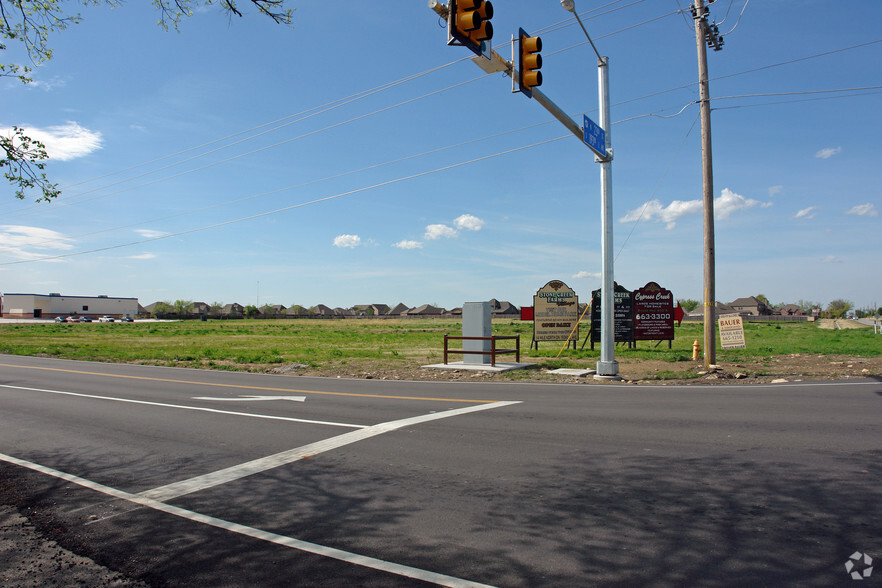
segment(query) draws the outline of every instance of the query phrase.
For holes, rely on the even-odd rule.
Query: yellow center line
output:
[[[217,383],[200,382],[162,378],[114,374],[57,368],[32,366],[22,366],[10,364],[0,364],[0,367],[5,367],[47,371],[125,379],[214,387],[277,392],[293,392],[320,395],[341,396],[365,398],[404,400],[414,400],[459,403],[492,403],[497,401],[493,400],[442,398],[385,395],[336,392],[255,386]]]

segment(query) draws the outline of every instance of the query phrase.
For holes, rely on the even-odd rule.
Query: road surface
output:
[[[305,378],[0,356],[0,477],[2,494],[66,547],[151,586],[371,586],[778,585],[811,586],[852,585],[851,572],[866,574],[869,568],[855,553],[882,558],[882,383],[868,380],[812,384],[668,387],[490,383],[463,384]]]

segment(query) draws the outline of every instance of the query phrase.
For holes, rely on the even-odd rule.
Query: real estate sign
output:
[[[721,315],[718,320],[721,345],[721,349],[746,349],[746,343],[742,317],[738,314]]]
[[[674,298],[671,291],[664,289],[654,282],[649,282],[644,287],[637,290],[633,293],[634,327],[634,340],[674,340]]]
[[[614,327],[614,342],[629,342],[634,341],[634,303],[633,292],[627,290],[616,283],[614,287],[614,309],[613,313]],[[592,343],[601,341],[601,289],[592,292],[591,327],[591,339]]]
[[[552,280],[540,289],[534,297],[533,334],[533,341],[577,341],[579,337],[578,328],[579,319],[578,304],[578,297],[573,290],[560,280]]]

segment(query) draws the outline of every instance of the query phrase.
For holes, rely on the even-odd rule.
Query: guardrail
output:
[[[462,336],[451,336],[444,334],[444,365],[448,364],[448,356],[450,353],[491,355],[491,366],[496,366],[496,356],[500,354],[514,353],[516,357],[516,362],[520,363],[520,335],[507,336],[474,337]],[[472,340],[491,341],[491,349],[488,351],[484,351],[457,349],[449,349],[449,340]],[[516,342],[514,349],[500,349],[496,347],[497,340],[509,340],[513,338]]]

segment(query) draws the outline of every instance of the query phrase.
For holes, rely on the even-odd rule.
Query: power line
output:
[[[332,200],[378,188],[480,162],[489,159],[558,141],[573,136],[567,134],[527,145],[453,164],[355,189],[277,209],[183,231],[161,235],[140,240],[83,251],[11,262],[0,263],[0,266],[6,266],[61,259],[116,249],[172,238],[260,218],[303,207]],[[292,188],[281,188],[265,194],[282,192]]]
[[[699,119],[699,115],[696,116],[667,167],[658,181],[648,199],[645,203],[637,219],[633,224],[631,230],[622,244],[616,257],[616,262],[622,253],[626,245],[630,239],[644,215],[646,210],[678,157],[689,136],[694,128]]]
[[[77,234],[61,239],[50,239],[38,242],[29,243],[30,246],[40,246],[67,240],[126,229],[206,211],[274,194],[280,191],[287,191],[297,189],[383,167],[461,147],[551,124],[551,120],[519,128],[430,150],[415,154],[328,176],[278,190],[247,196],[177,213],[170,215],[149,219],[126,225],[112,227],[100,230]]]
[[[333,125],[270,145],[176,174],[107,194],[90,198],[81,198],[82,196],[127,183],[200,158],[324,113],[385,90],[419,78],[468,59],[463,58],[350,96],[330,102],[325,105],[306,110],[298,114],[288,116],[196,147],[190,148],[115,172],[80,182],[72,185],[80,185],[123,173],[182,154],[197,150],[258,129],[283,121],[289,121],[272,128],[181,161],[106,185],[73,195],[57,205],[56,208],[76,205],[117,195],[125,192],[198,171],[266,150],[388,110],[422,99],[447,90],[485,78],[485,75],[382,109]],[[606,38],[671,15],[667,14],[607,34],[598,38]],[[641,3],[647,0],[635,0],[628,4],[591,17],[594,18]],[[44,208],[36,206],[8,215],[12,217],[25,215],[32,211],[43,212]],[[619,3],[625,0],[615,0],[607,4],[587,12],[588,14]],[[294,121],[288,120],[299,115],[305,115]],[[566,51],[584,43],[562,50]]]
[[[137,245],[225,226],[306,206],[433,174],[558,141],[572,135],[565,135],[461,162],[363,187],[266,212],[165,235],[73,253],[0,263],[0,266],[14,265],[39,261],[49,261]],[[29,245],[44,245],[64,240],[123,229],[186,215],[304,187],[324,181],[341,177],[458,147],[550,124],[551,120],[532,125],[436,149],[300,184],[248,196],[234,200],[160,218],[54,240],[47,240]],[[741,95],[711,98],[715,100],[771,96],[783,96],[862,91],[882,88],[882,86],[868,86],[859,88]],[[693,101],[685,105],[675,114],[666,116],[655,113],[648,113],[615,121],[615,125],[646,117],[673,118],[683,113],[686,108],[697,103]],[[717,110],[749,107],[761,105],[743,105],[745,106],[718,107]],[[678,154],[695,125],[694,121],[678,150]],[[635,227],[637,223],[622,245],[617,256],[621,254]],[[864,92],[848,96],[863,96],[880,92]],[[666,170],[653,192],[655,193],[668,171]],[[821,99],[841,98],[846,96],[836,96]],[[673,164],[673,159],[667,169]]]

